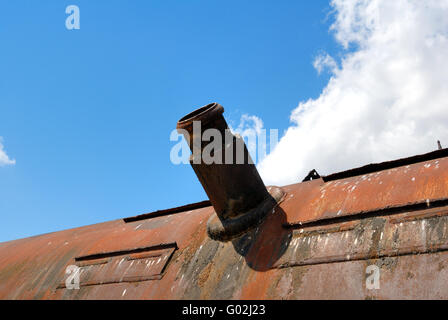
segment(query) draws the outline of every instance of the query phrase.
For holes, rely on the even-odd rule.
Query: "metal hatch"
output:
[[[158,280],[162,278],[165,270],[174,252],[177,248],[176,243],[170,243],[150,247],[138,248],[127,250],[88,255],[75,258],[75,265],[79,268],[80,282],[80,286],[87,286],[126,282],[136,282],[150,280]],[[65,288],[65,281],[58,286],[58,289]]]

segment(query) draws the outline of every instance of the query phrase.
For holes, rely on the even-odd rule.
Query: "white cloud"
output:
[[[328,70],[332,73],[336,73],[338,67],[336,62],[329,54],[325,53],[326,54],[321,54],[317,56],[313,63],[314,68],[316,69],[319,74],[320,74],[326,69],[330,69]]]
[[[0,138],[0,166],[11,165],[13,165],[17,162],[13,159],[10,159],[6,153],[5,149],[4,151],[3,140],[1,136]]]
[[[236,133],[240,134],[242,136],[251,135],[255,135],[260,134],[262,129],[263,129],[263,121],[258,117],[253,115],[243,114],[240,119],[240,123],[239,123],[238,127],[234,128],[231,127],[231,130]]]
[[[292,123],[273,152],[259,164],[258,168],[265,183],[281,185],[298,182],[313,168],[323,175],[373,162],[384,161],[430,151],[437,148],[437,139],[441,140],[445,147],[448,143],[448,0],[334,0],[330,3],[334,10],[335,21],[331,28],[336,40],[345,48],[353,48],[343,52],[340,67],[336,67],[333,59],[323,57],[316,68],[329,66],[333,73],[327,85],[318,98],[300,102],[289,118]]]
[[[255,163],[258,162],[257,157],[259,153],[258,147],[267,147],[264,145],[257,142],[264,129],[263,127],[264,125],[262,120],[258,117],[254,115],[243,114],[240,119],[240,124],[236,127],[229,126],[232,132],[238,134],[244,138],[248,150],[252,158]]]

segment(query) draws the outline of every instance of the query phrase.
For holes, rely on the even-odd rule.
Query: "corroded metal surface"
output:
[[[439,201],[448,198],[448,157],[324,183],[321,179],[284,187],[286,193],[285,200],[271,212],[259,227],[232,241],[224,243],[212,240],[207,236],[206,223],[215,212],[211,206],[128,222],[119,220],[7,242],[0,244],[0,299],[224,299],[309,299],[320,298],[331,299],[448,298],[448,288],[445,284],[448,279],[448,207]],[[70,290],[64,287],[66,276],[65,269],[70,265],[78,265],[82,270],[79,290]],[[380,289],[366,288],[366,267],[374,264],[380,271]],[[411,206],[423,202],[422,208]],[[388,211],[391,207],[403,209]]]
[[[352,215],[408,205],[424,204],[448,199],[448,158],[443,158],[367,174],[326,182],[320,179],[283,188],[291,194],[284,204],[285,211],[292,213],[288,215],[288,224],[303,224],[318,220]]]

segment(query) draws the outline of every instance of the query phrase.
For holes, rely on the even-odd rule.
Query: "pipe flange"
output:
[[[210,217],[207,224],[207,233],[211,239],[219,241],[228,241],[241,235],[254,228],[260,224],[271,210],[277,206],[283,199],[285,193],[281,188],[273,186],[268,189],[270,196],[262,202],[255,208],[243,214],[241,214],[235,217],[222,220],[215,214]]]

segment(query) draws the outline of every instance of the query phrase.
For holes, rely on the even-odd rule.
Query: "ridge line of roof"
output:
[[[124,222],[127,223],[141,220],[153,218],[170,214],[184,212],[184,211],[198,209],[211,206],[211,202],[209,200],[205,200],[205,201],[198,202],[185,205],[167,209],[159,210],[148,213],[146,213],[135,216],[124,218],[123,219]]]
[[[438,150],[427,153],[399,159],[378,163],[374,163],[351,169],[335,173],[325,176],[321,176],[324,182],[326,182],[357,176],[390,169],[399,167],[418,163],[437,159],[441,158],[448,157],[448,148]]]

